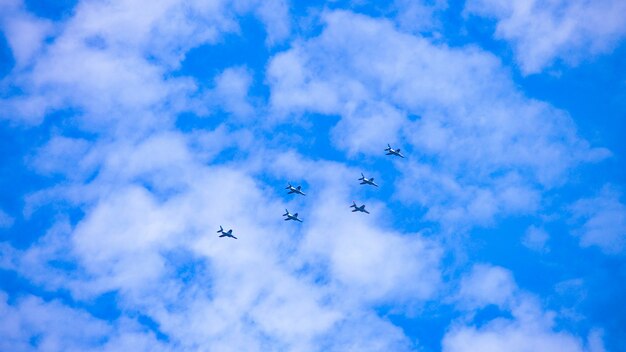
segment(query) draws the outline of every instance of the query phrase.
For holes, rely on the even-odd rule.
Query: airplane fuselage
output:
[[[292,220],[302,222],[302,220],[295,216],[290,216],[292,215],[286,217],[288,218],[284,219],[287,221],[288,220]]]
[[[220,225],[220,230],[217,231],[217,233],[221,233],[220,238],[223,237],[229,237],[235,239],[237,239],[237,237],[233,236],[232,233],[232,229],[229,229],[226,233]]]
[[[302,220],[298,218],[298,213],[292,214],[287,210],[286,209],[286,213],[282,215],[286,217],[284,220],[287,221],[292,220],[300,222],[302,222]]]
[[[351,207],[355,208],[351,211],[354,212],[361,212],[369,214],[370,213],[366,210],[365,209],[365,205],[359,206],[361,207],[355,205],[354,203]]]
[[[296,193],[304,196],[306,194],[301,190],[301,186],[295,187],[294,187],[290,185],[286,188],[289,190],[288,194],[291,194]]]
[[[405,157],[400,153],[400,149],[394,149],[390,147],[390,145],[387,146],[389,147],[384,150],[387,152],[386,155],[392,155],[397,156],[403,158]]]
[[[367,179],[362,179],[362,182],[359,184],[365,184],[377,187],[379,186],[371,180]]]
[[[403,158],[405,157],[399,152],[395,150],[391,149],[390,149],[386,155],[392,155],[397,156]]]

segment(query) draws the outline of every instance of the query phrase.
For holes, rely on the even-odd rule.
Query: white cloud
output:
[[[368,202],[371,215],[350,213],[348,206],[357,193],[350,185],[359,172],[340,163],[314,159],[289,150],[288,144],[275,151],[252,129],[233,130],[223,125],[212,131],[186,134],[172,129],[176,113],[186,110],[206,112],[206,96],[217,99],[214,105],[242,117],[254,110],[247,96],[252,76],[243,68],[230,68],[215,77],[215,89],[204,95],[192,78],[170,75],[190,48],[217,41],[223,32],[238,30],[233,12],[254,11],[266,23],[269,43],[289,36],[284,2],[247,2],[231,7],[219,1],[180,2],[161,0],[149,6],[135,1],[81,2],[43,54],[34,60],[32,71],[11,76],[28,94],[2,103],[36,122],[46,111],[63,108],[76,109],[76,129],[93,132],[91,141],[57,134],[30,159],[33,168],[42,174],[66,175],[65,182],[26,197],[31,211],[44,204],[68,204],[85,215],[74,223],[63,217],[29,248],[17,249],[4,242],[0,247],[0,267],[16,272],[44,290],[68,292],[76,302],[89,302],[105,294],[114,294],[122,315],[112,322],[102,322],[79,310],[33,299],[37,308],[26,315],[50,317],[33,331],[53,325],[55,315],[66,329],[65,316],[88,327],[87,339],[121,335],[106,342],[109,350],[161,350],[166,348],[130,318],[136,311],[153,320],[173,349],[230,351],[309,350],[410,350],[417,348],[401,329],[376,312],[375,307],[386,306],[401,314],[441,295],[443,245],[418,233],[401,231],[389,219],[392,212],[383,202]],[[573,125],[564,113],[519,95],[495,58],[474,48],[451,49],[396,30],[391,23],[343,12],[326,13],[327,25],[319,38],[297,41],[293,48],[276,56],[268,68],[275,122],[303,111],[342,115],[331,137],[350,157],[380,153],[387,141],[407,145],[412,153],[406,167],[398,166],[406,178],[397,184],[408,192],[405,202],[416,202],[430,209],[429,218],[460,223],[489,223],[497,214],[535,211],[539,204],[541,187],[556,185],[569,167],[601,155],[577,137]],[[462,282],[461,294],[470,308],[494,303],[514,312],[513,327],[525,332],[528,321],[541,323],[539,331],[551,341],[562,336],[553,331],[549,315],[526,300],[519,303],[512,275],[502,268],[475,267],[474,276]],[[304,198],[283,199],[273,183],[305,179],[313,190]],[[88,350],[92,343],[63,330],[46,340]],[[433,194],[417,188],[407,176],[424,173],[417,181],[443,186]],[[303,224],[284,222],[280,217],[285,207],[303,213]],[[220,239],[215,232],[219,225],[233,229],[238,240]],[[13,322],[26,314],[5,303]],[[436,161],[430,169],[418,161],[422,156]],[[28,341],[28,333],[10,341]],[[563,333],[565,344],[577,340]]]
[[[549,239],[549,235],[544,229],[534,226],[530,226],[527,230],[522,240],[523,245],[535,251],[541,252],[545,252],[549,251],[549,247],[547,246],[547,242]]]
[[[140,1],[117,0],[105,3],[84,1],[77,4],[72,17],[59,25],[53,39],[32,62],[32,67],[22,72],[17,72],[4,83],[20,87],[27,95],[0,100],[3,117],[30,123],[40,123],[46,113],[64,108],[73,108],[80,111],[79,117],[84,126],[98,131],[124,124],[135,132],[155,129],[172,123],[172,114],[182,111],[202,111],[206,102],[197,101],[198,88],[193,79],[172,76],[170,71],[179,67],[187,51],[198,46],[217,42],[223,33],[239,32],[236,16],[251,11],[262,17],[272,41],[282,40],[289,35],[288,6],[281,0],[268,2],[242,1],[231,3],[219,0],[181,2],[170,0],[151,1],[149,6]],[[13,47],[14,56],[29,57],[37,51],[31,47],[38,41],[28,40],[29,48]],[[9,41],[22,43],[25,31],[19,30],[20,36],[10,31],[10,22],[6,23]],[[39,42],[46,32],[42,28],[38,33]],[[232,92],[221,92],[230,97]],[[153,114],[145,114],[148,109]]]
[[[291,22],[289,14],[289,2],[285,0],[253,0],[249,1],[240,1],[237,5],[242,7],[253,6],[256,14],[265,25],[267,33],[266,43],[270,45],[274,45],[282,42],[288,38],[291,33]]]
[[[588,339],[588,348],[589,352],[606,352],[606,350],[604,346],[603,337],[603,333],[601,330],[595,329],[590,332]]]
[[[135,322],[130,320],[124,319],[113,325],[93,317],[85,311],[71,308],[56,301],[46,302],[37,297],[29,295],[20,298],[15,302],[9,303],[6,292],[0,291],[0,337],[0,349],[8,351],[114,351],[127,350],[140,351],[169,350],[157,340],[153,333],[147,331]]]
[[[335,163],[309,161],[305,156],[260,150],[239,166],[208,166],[195,158],[192,144],[187,144],[185,135],[171,132],[153,136],[139,143],[124,141],[98,145],[97,157],[92,157],[100,166],[97,176],[86,183],[80,178],[59,193],[50,193],[45,201],[69,200],[85,209],[86,216],[74,227],[61,223],[29,249],[22,251],[3,246],[3,268],[14,270],[50,290],[67,289],[76,300],[91,300],[106,292],[118,292],[118,303],[128,309],[140,311],[154,320],[171,343],[190,349],[209,346],[218,350],[263,350],[267,349],[314,350],[321,340],[331,350],[341,350],[343,346],[361,346],[365,351],[386,348],[410,350],[410,345],[402,331],[371,311],[370,304],[385,304],[394,306],[417,305],[435,296],[440,283],[439,262],[442,251],[437,244],[416,234],[403,234],[379,227],[380,218],[342,217],[342,209],[347,216],[350,190],[344,185],[358,172]],[[316,180],[316,191],[307,195],[313,203],[298,206],[305,219],[303,224],[286,223],[280,218],[284,205],[274,192],[254,179],[252,174],[260,171]],[[240,240],[224,241],[215,234],[218,225],[233,229]],[[373,326],[388,332],[385,336],[361,333]],[[188,279],[178,271],[185,266],[193,272]],[[72,263],[70,272],[57,267],[59,263]],[[374,204],[372,210],[385,213],[383,204]]]
[[[501,267],[496,267],[483,264],[476,264],[468,275],[461,280],[459,296],[465,306],[475,309],[484,307],[491,304],[494,304],[502,308],[508,306],[517,288],[511,272]]]
[[[14,218],[5,212],[4,210],[0,209],[0,229],[9,228],[13,225],[14,221]]]
[[[416,32],[434,30],[438,29],[441,25],[434,14],[448,8],[448,0],[428,0],[424,1],[404,0],[396,0],[393,2],[392,9],[397,13],[395,18],[402,29]]]
[[[249,117],[254,113],[253,108],[249,101],[248,93],[252,80],[251,74],[244,68],[229,68],[220,73],[215,79],[215,88],[212,93],[215,97],[217,102],[221,104],[226,111],[240,117]]]
[[[581,352],[586,351],[584,342],[579,338],[565,331],[560,331],[555,324],[556,313],[542,310],[539,300],[518,288],[510,271],[500,267],[481,264],[476,264],[467,276],[463,278],[457,299],[460,306],[468,311],[468,316],[459,319],[453,323],[442,341],[442,350],[446,352],[485,351],[489,352],[504,351],[524,352],[535,351],[548,351]],[[497,317],[484,321],[471,322],[476,312],[490,304],[496,304],[502,313]],[[591,334],[588,343],[593,349],[602,346],[601,335]]]
[[[62,136],[53,136],[45,145],[41,147],[31,159],[30,163],[40,174],[50,174],[61,173],[68,177],[73,178],[82,176],[85,172],[92,171],[95,167],[90,160],[89,153],[90,143],[86,140],[78,138],[70,138]]]
[[[285,118],[307,112],[341,116],[332,134],[334,144],[351,155],[379,155],[387,142],[407,149],[409,159],[395,165],[404,175],[397,184],[399,198],[408,203],[416,203],[430,210],[427,217],[449,224],[490,224],[496,216],[504,214],[529,213],[538,209],[541,189],[563,184],[567,170],[582,162],[602,159],[608,154],[606,150],[592,148],[577,136],[576,128],[567,114],[545,103],[526,98],[515,87],[508,74],[495,57],[473,47],[453,48],[436,44],[428,39],[398,31],[391,22],[342,11],[334,11],[323,14],[325,26],[319,37],[295,42],[292,48],[275,56],[269,65],[268,78],[271,88],[271,104],[276,114]]]
[[[298,159],[308,167],[294,168],[292,163],[276,163],[292,154],[268,151],[250,131],[232,131],[222,125],[214,131],[186,134],[170,131],[175,114],[184,109],[203,111],[204,98],[190,78],[169,76],[189,48],[217,40],[220,32],[237,30],[227,6],[214,2],[177,3],[163,0],[144,9],[142,3],[118,1],[111,3],[79,3],[43,56],[37,58],[31,72],[12,76],[27,92],[26,97],[3,101],[16,112],[39,100],[32,122],[42,118],[45,111],[62,108],[79,108],[78,129],[99,132],[89,139],[71,138],[58,133],[29,160],[34,169],[44,174],[66,175],[66,182],[27,196],[28,214],[43,205],[64,203],[82,210],[85,215],[76,225],[63,218],[31,247],[21,250],[2,244],[2,268],[15,271],[47,291],[68,290],[74,300],[85,302],[113,291],[123,312],[117,323],[136,310],[153,320],[167,337],[169,345],[188,350],[208,348],[223,351],[315,350],[322,340],[329,351],[349,346],[363,350],[411,348],[402,331],[375,313],[370,303],[390,304],[398,297],[403,301],[393,305],[417,304],[434,296],[439,282],[439,247],[417,234],[403,234],[383,229],[376,223],[362,224],[360,219],[347,220],[328,247],[307,215],[303,225],[286,223],[280,217],[285,206],[274,190],[257,180],[258,173],[271,173],[280,178],[295,172],[320,179],[323,175],[344,176],[326,181],[329,190],[347,175],[343,165]],[[252,110],[247,94],[251,78],[246,70],[232,67],[216,77],[212,104],[243,116]],[[377,245],[370,248],[361,243],[362,250],[376,249],[371,257],[355,251],[346,259],[339,254],[351,248],[351,224],[360,229],[358,235]],[[266,24],[282,15],[270,6],[254,2],[235,6],[235,11],[261,11]],[[240,161],[219,166],[207,164],[231,147],[241,154]],[[225,241],[214,234],[218,226],[232,227],[239,240]],[[275,42],[287,35],[284,24],[268,30]],[[308,205],[302,211],[328,213],[330,209]],[[329,271],[308,270],[321,261],[329,264]],[[385,280],[379,286],[369,275]],[[374,327],[385,335],[369,334]]]
[[[582,344],[578,339],[568,334],[550,331],[551,323],[544,317],[538,316],[525,320],[518,321],[502,320],[496,320],[481,328],[469,327],[455,328],[444,338],[442,351],[447,352],[465,352],[476,351],[493,352],[504,351],[519,352],[542,351],[583,352]]]
[[[20,70],[31,64],[35,55],[40,53],[44,45],[44,40],[53,34],[54,26],[50,22],[36,17],[28,13],[25,9],[20,0],[7,0],[0,3],[0,28],[8,41],[15,60],[16,69]]]
[[[595,197],[590,198],[580,199],[571,206],[572,220],[576,226],[573,230],[574,234],[580,237],[580,245],[584,247],[597,246],[604,252],[608,254],[621,254],[626,248],[626,205],[620,201],[621,194],[610,185],[606,185]]]
[[[518,0],[505,2],[493,0],[470,0],[466,5],[465,12],[496,19],[497,23],[494,35],[497,38],[509,41],[513,47],[522,72],[526,74],[538,73],[558,60],[574,65],[585,58],[611,51],[626,34],[626,24],[623,20],[623,15],[626,11],[626,2],[619,0]]]

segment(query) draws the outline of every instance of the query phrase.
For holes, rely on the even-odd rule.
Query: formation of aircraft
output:
[[[374,178],[373,177],[368,179],[361,172],[361,176],[363,176],[357,180],[363,181],[359,184],[364,185],[364,184],[371,185],[377,187],[379,186],[374,182]]]
[[[305,193],[301,191],[301,186],[294,187],[290,184],[287,185],[289,186],[285,188],[289,190],[288,194],[292,194],[294,193],[299,194],[305,196]]]
[[[230,229],[226,232],[225,233],[221,225],[220,228],[217,232],[217,233],[221,233],[223,234],[218,237],[229,237],[235,239],[237,239],[237,237],[233,236],[232,233],[232,229]]]
[[[285,208],[286,213],[282,215],[287,217],[284,220],[286,221],[291,220],[302,222],[302,220],[298,218],[298,213],[292,214],[286,209]]]
[[[361,173],[361,178],[358,179],[361,185],[370,185],[376,187],[380,187],[374,182],[374,178],[369,178],[365,177],[363,173]],[[290,220],[300,222],[304,222],[298,217],[298,213],[291,214],[287,209],[285,209],[286,213],[283,215],[285,222]],[[289,183],[286,189],[290,191],[286,194],[298,194],[304,196],[306,195],[302,190],[301,186],[294,187]],[[388,143],[388,147],[383,151],[387,151],[386,155],[390,155],[405,158],[401,153],[401,149],[393,149]],[[358,206],[354,200],[353,203],[349,208],[353,208],[352,212],[360,212],[370,214],[365,208],[365,204]],[[226,232],[223,229],[221,225],[220,228],[217,232],[222,234],[218,237],[229,237],[234,239],[238,238],[232,235],[232,228]]]
[[[392,155],[397,156],[403,158],[405,157],[399,152],[402,151],[398,148],[399,149],[393,149],[388,143],[388,148],[385,149],[386,153],[387,151],[386,155]]]
[[[351,211],[354,212],[361,212],[365,213],[370,214],[366,209],[365,211],[365,204],[361,205],[362,206],[357,206],[355,202],[356,201],[353,201],[353,205],[349,206],[355,208]]]

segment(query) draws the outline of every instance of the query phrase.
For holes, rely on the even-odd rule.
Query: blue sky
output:
[[[399,0],[385,4],[367,1],[172,1],[44,1],[4,0],[0,4],[0,188],[0,350],[23,351],[505,351],[625,352],[626,248],[626,119],[626,43],[625,2],[617,0],[585,1]],[[403,149],[406,160],[383,155],[387,143]],[[285,194],[287,183],[303,185],[306,197]],[[300,213],[303,224],[282,221],[284,209]],[[380,188],[361,186],[357,180],[362,172],[380,184]],[[349,212],[352,201],[366,205],[371,215]],[[219,226],[232,230],[239,240],[216,237]]]

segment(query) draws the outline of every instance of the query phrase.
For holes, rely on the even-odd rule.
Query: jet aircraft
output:
[[[221,229],[217,231],[217,233],[221,233],[223,234],[219,236],[220,238],[223,237],[229,237],[235,239],[237,239],[237,237],[233,236],[232,233],[232,229],[231,229],[226,232],[225,233],[221,225],[220,228]]]
[[[402,150],[398,149],[396,149],[394,150],[388,143],[388,148],[385,149],[386,153],[387,151],[386,155],[393,155],[403,158],[405,157],[399,152]]]
[[[285,221],[292,220],[302,222],[302,220],[298,218],[298,213],[292,214],[286,209],[286,213],[282,215],[288,217],[284,219]]]
[[[349,206],[355,208],[351,211],[354,212],[358,212],[356,211],[363,212],[369,214],[371,214],[366,210],[365,209],[365,205],[357,206],[355,202],[353,200],[353,205]]]
[[[290,184],[287,185],[289,186],[285,188],[289,190],[288,194],[291,194],[296,193],[305,196],[305,193],[301,191],[301,186],[294,187]]]
[[[374,178],[371,178],[369,179],[364,176],[363,173],[361,173],[362,177],[357,180],[363,181],[359,184],[363,185],[366,184],[371,185],[377,187],[379,186],[374,182]]]

